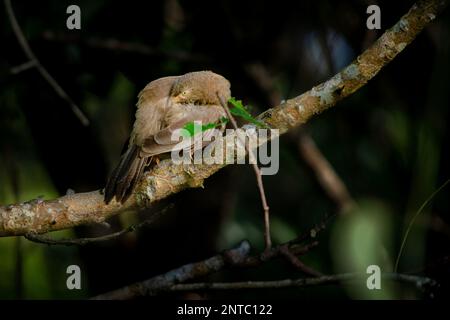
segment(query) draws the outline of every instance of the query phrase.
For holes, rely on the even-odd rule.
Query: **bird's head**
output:
[[[180,77],[174,84],[171,94],[177,103],[181,103],[201,105],[220,105],[220,102],[217,93],[225,102],[231,97],[230,84],[228,80],[222,76],[210,71],[200,71],[198,72],[194,72],[188,73]]]

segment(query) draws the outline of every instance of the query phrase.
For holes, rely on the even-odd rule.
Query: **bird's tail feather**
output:
[[[115,196],[117,201],[123,203],[128,199],[137,183],[142,175],[145,168],[151,160],[147,157],[143,157],[138,146],[132,144],[122,156],[118,165],[112,173],[105,187],[105,202],[108,204]]]

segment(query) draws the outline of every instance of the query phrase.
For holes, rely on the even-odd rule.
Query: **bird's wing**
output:
[[[141,146],[141,152],[146,155],[150,156],[183,149],[192,146],[193,140],[185,140],[188,144],[180,144],[180,141],[174,141],[172,138],[174,133],[178,130],[184,128],[186,124],[199,121],[204,125],[212,123],[219,123],[220,119],[226,115],[221,106],[195,106],[186,112],[185,111],[183,118],[174,120],[154,135],[147,138]],[[204,138],[209,138],[212,134],[212,129],[201,132]]]

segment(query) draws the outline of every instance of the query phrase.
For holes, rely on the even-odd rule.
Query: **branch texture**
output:
[[[175,165],[169,160],[164,160],[145,175],[132,197],[123,205],[113,201],[108,205],[104,205],[102,191],[96,191],[69,195],[53,200],[35,200],[24,203],[0,207],[0,236],[22,235],[32,233],[39,234],[85,224],[102,222],[109,217],[120,213],[125,210],[148,207],[154,202],[167,197],[184,189],[203,186],[203,181],[227,164]],[[272,128],[279,129],[281,133],[285,133],[291,129],[305,123],[313,116],[333,106],[339,101],[355,92],[376,75],[384,66],[395,58],[420,32],[426,25],[432,21],[448,2],[448,0],[423,0],[416,3],[400,21],[387,31],[369,48],[352,63],[330,79],[306,92],[275,107],[266,111],[258,118]]]

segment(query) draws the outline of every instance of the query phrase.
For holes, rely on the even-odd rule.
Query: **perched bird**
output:
[[[215,123],[219,124],[226,114],[218,97],[226,101],[231,97],[229,81],[220,75],[209,71],[199,71],[177,76],[164,77],[151,82],[139,93],[134,125],[126,150],[122,155],[118,165],[113,171],[105,187],[105,200],[107,204],[115,197],[117,201],[123,203],[128,199],[136,185],[139,181],[144,171],[151,163],[153,158],[172,151],[179,141],[171,141],[172,134],[175,130],[183,128],[188,123],[200,121],[204,124]]]

